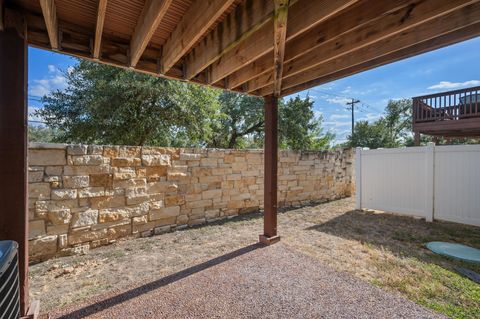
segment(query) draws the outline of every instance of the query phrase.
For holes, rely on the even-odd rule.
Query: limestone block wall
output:
[[[263,207],[263,150],[179,149],[175,148],[49,144],[31,144],[29,148],[29,185],[30,253],[32,261],[44,260],[53,256],[82,253],[91,248],[110,243],[121,237],[134,236],[148,236],[258,210]],[[283,151],[279,153],[279,206],[296,205],[313,201],[329,200],[350,196],[352,191],[352,164],[353,154],[350,149],[320,152],[305,152]]]

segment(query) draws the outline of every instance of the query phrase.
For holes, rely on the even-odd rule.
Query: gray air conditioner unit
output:
[[[0,319],[18,319],[20,316],[20,305],[19,284],[18,261],[18,244],[13,241],[5,240],[7,241],[0,241]]]

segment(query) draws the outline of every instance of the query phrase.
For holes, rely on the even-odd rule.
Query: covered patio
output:
[[[108,294],[93,298],[84,303],[50,313],[50,318],[74,319],[80,318],[221,318],[445,318],[394,294],[388,293],[365,282],[323,266],[314,259],[299,253],[283,244],[268,246],[253,244],[153,282],[144,284],[119,293],[115,291]]]
[[[19,242],[21,309],[23,316],[29,312],[28,285],[27,124],[27,55],[28,45],[158,76],[217,87],[265,98],[265,136],[264,229],[259,242],[269,245],[280,239],[277,233],[277,107],[279,98],[329,81],[475,37],[480,34],[480,0],[394,0],[390,1],[356,0],[315,1],[307,0],[195,0],[138,0],[126,2],[115,0],[0,0],[0,148],[1,152],[0,191],[3,208],[0,220],[0,239],[10,239]],[[281,247],[255,249],[244,270],[261,266],[265,280],[263,290],[275,282],[275,275],[287,279],[297,258]],[[239,277],[251,276],[238,292],[253,305],[257,300],[246,287],[255,284],[254,272],[243,271],[233,260],[222,267],[232,267]],[[323,310],[334,316],[336,309],[329,310],[320,294],[315,294],[310,307],[311,313]],[[349,304],[348,294],[341,292],[339,315],[350,316]],[[300,285],[314,290],[307,275],[299,280]],[[370,303],[370,295],[360,288],[365,295],[358,299],[360,305]],[[292,289],[296,281],[285,281],[278,291]],[[324,275],[306,262],[304,272],[316,272],[319,277]],[[152,298],[143,308],[154,311]],[[417,311],[405,304],[401,302],[404,311]],[[195,298],[201,298],[202,291],[191,290],[192,294],[198,293]],[[213,267],[210,271],[215,271],[219,281],[222,273]],[[292,309],[281,310],[286,315],[296,307],[292,301]],[[395,298],[388,299],[383,302],[396,304]],[[235,285],[237,281],[225,281],[227,285]],[[372,309],[364,306],[365,316]],[[268,303],[268,293],[263,300]]]

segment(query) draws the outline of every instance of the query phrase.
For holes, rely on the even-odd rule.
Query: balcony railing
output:
[[[453,120],[459,120],[469,118],[480,117],[480,86],[466,89],[452,91],[428,95],[416,97],[413,98],[413,122],[415,123]]]

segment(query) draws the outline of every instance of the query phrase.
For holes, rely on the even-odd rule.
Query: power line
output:
[[[36,120],[28,120],[28,122],[33,123],[43,124],[47,124],[47,123],[42,121]]]
[[[354,99],[359,100],[356,98],[340,94],[335,92],[327,91],[329,92],[316,88],[312,88],[311,91],[327,95],[338,97],[345,99],[351,100]],[[358,100],[363,104],[360,106],[362,107],[357,107],[357,111],[363,112],[366,110],[363,108],[368,107],[366,108],[376,109],[376,111],[381,111],[373,107],[369,104],[363,101]]]

